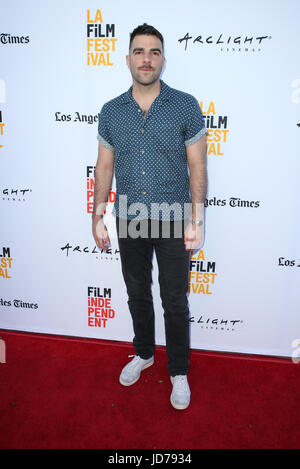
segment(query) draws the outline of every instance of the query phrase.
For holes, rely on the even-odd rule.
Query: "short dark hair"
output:
[[[133,40],[136,35],[153,35],[157,37],[161,41],[162,45],[162,49],[164,49],[164,40],[162,35],[157,29],[152,26],[147,24],[147,23],[142,24],[144,25],[140,25],[135,28],[130,35],[129,48],[130,51],[131,45]]]

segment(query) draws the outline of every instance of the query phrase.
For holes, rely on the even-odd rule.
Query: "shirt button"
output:
[[[145,171],[143,169],[142,172],[143,176],[145,173]]]
[[[144,133],[144,129],[141,129],[141,133]]]
[[[138,110],[139,114],[141,111],[139,108]]]
[[[141,150],[141,153],[144,154],[145,150]]]
[[[146,191],[143,191],[142,194],[145,195],[146,195]]]

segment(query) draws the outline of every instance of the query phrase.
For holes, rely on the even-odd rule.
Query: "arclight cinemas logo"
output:
[[[119,248],[110,248],[106,250],[98,248],[96,244],[90,245],[83,245],[76,243],[70,244],[68,241],[64,246],[60,247],[61,252],[63,252],[67,258],[73,255],[93,255],[97,258],[100,255],[105,254],[105,258],[111,258],[109,259],[119,260]]]
[[[202,314],[198,316],[192,316],[189,320],[191,324],[198,324],[203,329],[212,330],[216,330],[224,332],[232,332],[236,330],[237,326],[243,324],[243,320],[235,318],[231,319],[225,318],[219,315],[204,315]]]
[[[2,200],[24,202],[26,201],[28,197],[27,197],[32,191],[32,189],[26,188],[16,188],[14,187],[10,188],[6,187],[4,188],[0,188],[0,194],[2,198]]]
[[[183,45],[185,51],[192,46],[203,48],[204,47],[214,47],[223,52],[261,52],[263,47],[267,41],[272,39],[272,37],[266,34],[260,35],[247,35],[243,34],[239,35],[223,34],[212,34],[214,35],[206,34],[196,34],[193,36],[188,31],[185,35],[178,39],[178,42]]]

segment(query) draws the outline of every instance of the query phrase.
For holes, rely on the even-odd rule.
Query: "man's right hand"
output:
[[[93,217],[92,228],[93,236],[97,245],[100,249],[106,250],[109,249],[110,245],[110,240],[106,226],[105,226],[103,221],[103,217],[99,215],[97,215]]]

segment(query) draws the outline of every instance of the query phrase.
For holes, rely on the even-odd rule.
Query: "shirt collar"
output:
[[[162,80],[160,80],[161,85],[161,89],[160,93],[156,99],[157,99],[160,101],[165,101],[169,100],[170,96],[170,87]],[[126,104],[133,100],[132,93],[133,85],[131,85],[131,86],[128,90],[128,91],[123,94],[123,103]]]

